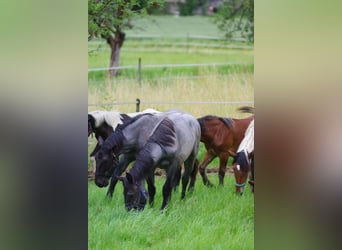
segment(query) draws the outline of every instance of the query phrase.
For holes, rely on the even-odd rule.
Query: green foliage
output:
[[[208,0],[186,0],[184,3],[180,2],[178,3],[179,11],[181,16],[189,16],[193,15],[196,10],[196,9],[201,8],[203,12],[203,8],[207,5]],[[206,14],[204,13],[202,13],[202,14]]]
[[[223,31],[228,39],[232,37],[236,33],[240,33],[241,36],[248,39],[249,41],[254,42],[254,0],[231,0],[227,1],[223,1],[218,7],[218,11],[215,15],[214,22],[218,25],[219,29]]]
[[[143,0],[88,0],[88,40],[89,40],[95,37],[100,37],[104,38],[111,37],[115,37],[116,32],[132,27],[131,20],[135,17],[141,15],[147,15],[147,8],[158,8],[163,5],[163,1],[159,0],[141,1]]]

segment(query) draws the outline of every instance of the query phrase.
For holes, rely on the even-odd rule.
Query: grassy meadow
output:
[[[141,99],[140,109],[153,108],[163,111],[174,108],[183,110],[197,117],[209,114],[228,117],[241,118],[248,115],[238,113],[235,109],[245,104],[187,104],[174,102],[203,102],[254,101],[253,66],[253,49],[248,48],[249,44],[238,42],[228,42],[220,39],[222,35],[207,17],[153,17],[148,19],[138,20],[135,29],[127,31],[126,40],[121,51],[120,66],[138,65],[138,57],[142,59],[142,79],[140,86],[136,69],[122,69],[116,79],[106,79],[106,71],[88,72],[88,103],[93,105],[88,106],[88,111],[97,110],[118,110],[124,113],[135,112],[135,98]],[[254,241],[254,196],[246,185],[244,196],[234,195],[234,177],[226,173],[224,188],[208,188],[203,185],[200,175],[198,175],[194,192],[186,195],[185,201],[180,201],[180,191],[174,193],[166,213],[160,213],[162,198],[161,192],[165,179],[159,176],[156,181],[157,190],[154,208],[147,207],[142,213],[125,212],[121,184],[117,185],[112,201],[105,200],[106,188],[100,189],[93,182],[89,182],[88,189],[88,249],[253,249]],[[88,68],[99,68],[108,66],[110,51],[102,40],[89,42]],[[144,65],[182,64],[235,63],[246,62],[246,64],[209,66],[144,68]],[[92,150],[96,142],[91,136],[88,140],[88,153]],[[217,174],[209,174],[210,179],[217,187],[218,181]],[[205,151],[201,142],[198,158],[201,162]],[[133,102],[125,105],[105,105],[112,102]],[[218,159],[209,164],[209,168],[218,166]],[[203,38],[204,36],[216,37],[214,39]],[[230,159],[228,166],[232,165]]]

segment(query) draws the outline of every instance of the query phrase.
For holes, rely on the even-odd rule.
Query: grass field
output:
[[[183,110],[197,117],[210,114],[227,117],[241,118],[248,116],[235,111],[241,105],[223,104],[195,104],[173,103],[192,101],[201,102],[254,101],[253,66],[253,48],[236,48],[236,46],[250,46],[240,42],[228,42],[218,39],[207,39],[202,36],[223,37],[207,17],[153,17],[156,21],[144,19],[137,21],[138,25],[134,30],[127,31],[127,38],[121,52],[121,66],[137,65],[138,58],[142,58],[142,81],[139,87],[137,69],[122,70],[116,79],[106,79],[106,71],[88,72],[88,103],[98,105],[88,107],[88,111],[100,109],[115,110],[122,112],[135,112],[135,104],[115,105],[100,105],[109,102],[134,102],[138,97],[142,101],[140,109],[153,108],[163,111],[174,108]],[[234,177],[226,174],[224,188],[206,188],[198,174],[195,190],[192,194],[187,193],[185,200],[180,202],[180,192],[173,194],[171,202],[166,212],[162,214],[159,210],[162,200],[161,191],[165,178],[156,179],[157,192],[155,199],[155,207],[145,209],[142,213],[125,212],[121,184],[117,185],[112,202],[104,199],[107,188],[101,189],[96,187],[93,181],[88,184],[88,249],[253,249],[254,241],[254,197],[247,186],[244,196],[234,195]],[[88,68],[108,67],[109,50],[102,40],[89,43]],[[248,62],[248,64],[217,66],[143,68],[145,65],[170,64],[228,63],[232,62]],[[92,150],[96,143],[94,138],[88,138],[88,153]],[[210,174],[209,178],[217,187],[218,181],[217,174]],[[205,152],[202,142],[197,159],[202,160]],[[218,167],[218,160],[214,160],[208,167]],[[199,35],[203,38],[192,38]],[[230,159],[228,166],[232,164]]]
[[[118,182],[112,201],[105,200],[106,189],[100,189],[91,183],[88,188],[88,204],[89,208],[88,217],[89,222],[88,235],[88,249],[138,249],[240,249],[246,250],[253,249],[254,241],[254,198],[247,186],[244,196],[238,196],[233,193],[234,187],[234,181],[232,176],[227,176],[225,187],[221,188],[208,188],[198,179],[193,193],[187,193],[185,200],[181,201],[179,192],[173,193],[170,204],[164,214],[159,211],[162,200],[161,190],[164,183],[164,178],[159,178],[156,182],[157,190],[154,208],[147,207],[141,213],[125,211],[122,191],[122,184]],[[217,186],[217,175],[210,175],[210,180]]]

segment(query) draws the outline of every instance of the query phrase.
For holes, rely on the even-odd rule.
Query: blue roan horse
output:
[[[154,127],[163,117],[156,116],[151,114],[142,114],[135,117],[128,122],[118,127],[104,142],[99,149],[95,156],[96,161],[95,184],[100,187],[106,187],[109,183],[109,179],[112,178],[108,190],[107,195],[110,199],[113,194],[117,181],[116,175],[121,175],[131,162],[135,160],[136,155],[145,144]],[[121,155],[119,162],[117,162],[117,157]],[[149,189],[148,191],[152,193],[156,191]],[[149,185],[151,188],[153,185]]]
[[[95,182],[98,187],[106,187],[109,183],[109,179],[112,178],[108,189],[107,196],[111,198],[118,180],[115,176],[120,176],[125,170],[131,162],[135,160],[138,153],[146,143],[156,125],[165,117],[175,113],[179,113],[179,111],[171,111],[157,114],[149,114],[139,115],[130,120],[130,121],[119,126],[112,135],[108,137],[101,147],[96,155],[96,163]],[[152,205],[155,192],[154,181],[154,176],[151,176],[151,178],[147,178],[150,205]],[[197,171],[191,177],[191,183],[194,183]],[[117,164],[117,157],[121,154],[119,162]],[[179,172],[179,179],[181,174]]]
[[[125,206],[127,210],[136,209],[143,209],[146,203],[146,191],[144,191],[143,180],[153,175],[157,165],[167,170],[167,178],[163,188],[163,201],[161,211],[165,208],[171,197],[171,192],[177,182],[177,176],[183,163],[184,163],[184,172],[182,178],[182,189],[181,198],[184,198],[190,175],[193,173],[194,165],[199,148],[200,138],[201,132],[199,124],[195,118],[187,113],[171,113],[160,122],[155,128],[147,142],[137,156],[136,160],[130,172],[126,174],[126,177],[117,177],[123,182],[124,188],[124,192]],[[193,188],[195,182],[191,182],[189,189]]]

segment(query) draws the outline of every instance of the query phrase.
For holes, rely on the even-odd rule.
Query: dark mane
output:
[[[205,121],[216,119],[220,120],[226,127],[231,128],[233,127],[233,120],[230,118],[225,118],[212,115],[208,115],[197,119],[200,125],[201,129],[201,131],[205,131],[206,130]]]
[[[88,123],[90,123],[92,128],[94,129],[95,127],[95,119],[92,115],[88,114]]]
[[[101,149],[105,152],[107,153],[108,152],[115,146],[116,146],[119,148],[123,147],[122,146],[123,138],[123,134],[121,130],[116,130],[113,134],[108,137],[101,146]]]
[[[176,136],[175,126],[173,122],[168,118],[166,117],[157,125],[153,132],[153,133],[147,142],[151,142],[156,143],[163,147],[169,147],[174,145],[175,144]]]
[[[144,114],[140,114],[128,120],[127,118],[127,122],[125,122],[122,124],[118,125],[118,128],[117,126],[116,131],[118,130],[122,131],[124,129],[128,126],[130,125],[141,118],[141,117],[146,116],[151,116],[154,114],[146,113],[142,113]]]

